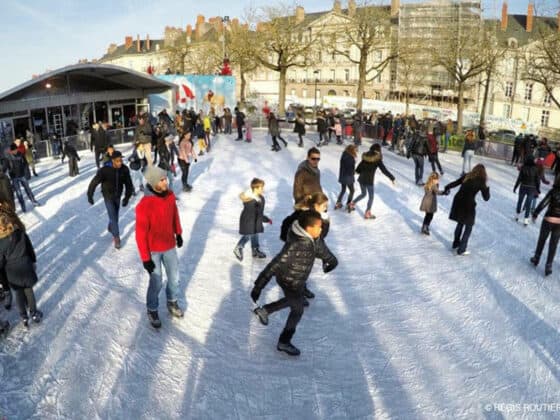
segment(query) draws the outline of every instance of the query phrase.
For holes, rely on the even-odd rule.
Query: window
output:
[[[548,110],[543,110],[541,116],[541,127],[548,127],[549,119],[550,115],[550,111]]]
[[[513,93],[513,82],[506,82],[505,87],[505,97],[510,98],[512,97]]]
[[[296,96],[296,90],[295,89],[291,89],[291,96]]]
[[[523,98],[527,101],[531,101],[532,97],[533,84],[531,83],[526,83],[525,86],[525,98]]]
[[[303,98],[307,98],[307,89],[303,89],[302,92],[302,94]]]
[[[543,100],[543,104],[546,106],[547,106],[551,105],[552,101],[550,93],[546,92],[545,93]]]
[[[509,104],[504,104],[503,107],[503,112],[502,116],[505,118],[510,118],[511,116],[511,105]]]
[[[330,78],[333,82],[335,81],[336,71],[333,69],[330,70],[331,73]]]
[[[345,81],[348,82],[349,82],[350,78],[350,71],[349,69],[345,69],[344,71],[345,75]]]

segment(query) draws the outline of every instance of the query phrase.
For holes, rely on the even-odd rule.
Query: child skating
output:
[[[437,210],[437,195],[443,195],[444,191],[439,189],[439,174],[435,171],[430,174],[424,187],[425,193],[420,206],[421,211],[425,212],[425,215],[422,227],[421,232],[426,235],[430,235],[429,227],[434,215]]]
[[[235,247],[233,253],[239,261],[243,261],[243,248],[247,242],[251,241],[252,251],[253,258],[266,258],[266,255],[260,249],[258,234],[264,232],[263,223],[272,223],[271,219],[264,215],[265,199],[263,195],[264,187],[264,181],[255,177],[251,182],[250,189],[240,194],[239,196],[243,203],[243,209],[240,216],[239,232],[242,236]]]
[[[288,307],[290,312],[283,330],[278,341],[277,350],[285,352],[292,356],[297,356],[301,352],[290,342],[304,311],[304,294],[305,284],[313,267],[315,257],[323,260],[323,271],[327,273],[333,270],[339,262],[320,238],[322,227],[321,215],[312,209],[301,213],[292,226],[288,235],[288,240],[280,252],[265,268],[259,275],[251,292],[251,298],[256,304],[262,291],[274,275],[285,296],[279,300],[257,308],[254,311],[263,325],[268,325],[268,315]]]

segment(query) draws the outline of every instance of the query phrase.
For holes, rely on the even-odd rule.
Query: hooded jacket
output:
[[[254,194],[252,190],[250,189],[240,194],[239,196],[243,203],[243,209],[240,216],[239,229],[239,233],[242,235],[247,235],[261,233],[264,231],[263,226],[263,222],[270,222],[269,218],[263,214],[264,210],[265,202],[264,196]]]
[[[319,168],[313,168],[306,159],[299,165],[294,178],[293,193],[294,201],[297,203],[303,200],[307,196],[317,192],[322,192],[320,180],[320,172]]]
[[[10,285],[25,288],[33,287],[37,281],[37,276],[33,264],[36,263],[36,256],[30,240],[26,233],[18,228],[15,228],[6,232],[0,236],[0,270],[3,270]]]
[[[539,172],[534,160],[533,156],[528,156],[525,160],[524,164],[520,170],[518,177],[515,184],[514,189],[515,191],[520,185],[522,186],[536,189],[536,191],[540,193],[540,179]]]
[[[369,185],[373,185],[375,177],[375,173],[378,168],[382,171],[384,175],[388,177],[392,182],[396,178],[388,171],[383,163],[381,154],[376,151],[368,151],[362,155],[362,160],[358,165],[355,172],[359,174],[358,181],[360,184]]]
[[[171,190],[164,193],[156,193],[151,186],[148,185],[144,196],[138,204],[136,208],[136,229],[135,233],[138,250],[142,261],[147,261],[151,259],[151,252],[166,252],[176,246],[176,239],[175,235],[182,235],[182,229],[174,193]]]
[[[128,167],[124,164],[118,169],[113,167],[111,162],[111,166],[104,166],[99,169],[94,177],[91,181],[88,188],[87,196],[92,199],[97,185],[101,184],[102,193],[104,198],[109,200],[120,199],[124,188],[126,188],[124,200],[128,201],[129,200],[134,190]]]
[[[255,282],[255,288],[259,291],[263,289],[273,276],[275,276],[278,284],[283,288],[298,292],[302,292],[306,281],[313,267],[315,258],[321,259],[324,264],[333,268],[339,263],[322,239],[315,240],[300,226],[298,221],[295,221],[288,235],[288,240],[278,255],[274,257],[271,261],[259,275]]]
[[[344,151],[341,156],[340,162],[339,175],[338,182],[344,185],[350,185],[354,184],[354,179],[355,167],[356,163],[355,158],[351,154],[346,151]]]
[[[294,212],[288,216],[284,219],[281,226],[280,239],[285,242],[287,241],[289,232],[294,222],[298,220],[299,215],[304,211],[309,210],[307,207],[296,204]],[[330,219],[326,213],[320,213],[322,220],[322,228],[320,238],[324,240],[328,234],[330,227]]]

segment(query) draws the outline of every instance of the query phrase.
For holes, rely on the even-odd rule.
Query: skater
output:
[[[138,124],[135,130],[135,142],[142,144],[143,149],[146,157],[148,166],[155,164],[157,158],[157,154],[152,157],[152,146],[153,138],[154,136],[157,143],[157,130],[152,132],[152,127],[148,120],[147,116],[143,114],[139,117]]]
[[[462,175],[467,174],[466,173],[471,171],[471,162],[475,152],[476,148],[476,142],[473,130],[469,130],[465,136],[465,141],[462,152],[461,156],[463,157]]]
[[[31,170],[34,176],[36,177],[39,175],[36,173],[35,166],[35,161],[33,149],[33,145],[30,141],[26,140],[23,143],[25,148],[25,152],[24,156],[28,166]]]
[[[234,108],[236,123],[238,134],[236,141],[242,141],[243,139],[243,128],[245,124],[245,115],[244,113],[240,111],[238,107]]]
[[[211,151],[211,119],[209,115],[208,114],[202,117],[203,124],[204,132],[205,149],[209,152]]]
[[[328,124],[325,116],[323,112],[324,111],[320,111],[317,116],[316,122],[317,126],[317,130],[319,134],[319,140],[317,146],[327,145],[328,143],[327,132],[328,128]]]
[[[72,177],[77,176],[79,173],[78,162],[81,160],[74,146],[70,144],[68,140],[65,141],[61,161],[63,163],[66,156],[68,157],[69,176]]]
[[[293,191],[293,197],[295,203],[301,202],[305,197],[317,192],[323,192],[320,181],[320,171],[318,166],[320,159],[320,151],[315,147],[311,147],[307,153],[307,159],[299,164],[299,165],[294,178]]]
[[[339,178],[338,180],[341,185],[341,190],[338,196],[335,206],[335,210],[342,208],[342,201],[346,192],[347,187],[349,191],[348,198],[346,204],[346,209],[350,212],[350,204],[352,201],[354,194],[354,183],[355,181],[354,177],[357,154],[357,147],[353,144],[346,147],[340,159]]]
[[[376,170],[379,168],[385,176],[389,178],[394,186],[395,182],[395,178],[387,169],[384,164],[382,158],[381,147],[378,143],[371,146],[370,150],[362,155],[362,159],[355,171],[359,174],[358,181],[360,184],[361,194],[349,203],[349,210],[351,211],[355,209],[356,203],[365,198],[367,190],[368,200],[364,219],[375,219],[376,217],[371,213],[371,209],[374,198],[374,182]]]
[[[342,137],[342,126],[339,118],[337,118],[335,119],[334,128],[335,135],[336,137],[336,141],[338,145],[342,145],[343,144]]]
[[[99,168],[101,159],[108,145],[108,140],[106,131],[103,126],[101,122],[93,124],[92,128],[90,150],[93,151],[97,168]]]
[[[251,298],[256,304],[262,291],[274,275],[285,296],[279,300],[257,308],[254,311],[262,324],[268,325],[268,315],[290,306],[290,312],[284,328],[278,340],[277,350],[285,352],[292,356],[297,356],[301,352],[290,342],[296,331],[297,326],[304,312],[303,293],[306,281],[313,267],[315,258],[323,259],[323,271],[327,273],[333,270],[339,262],[320,238],[322,224],[321,215],[311,210],[302,213],[292,226],[286,243],[280,252],[265,268],[259,275],[251,292]]]
[[[271,149],[273,151],[280,151],[280,146],[277,140],[277,138],[282,141],[286,148],[288,144],[285,139],[281,137],[281,131],[280,133],[279,123],[274,113],[270,111],[269,115],[268,124],[269,132],[272,138],[273,145]]]
[[[303,137],[306,133],[305,124],[305,120],[302,111],[297,111],[297,112],[294,125],[294,129],[293,131],[298,134],[298,138],[299,140],[298,145],[299,147],[303,147]]]
[[[530,155],[526,157],[524,164],[519,171],[519,174],[513,189],[514,194],[519,186],[519,193],[516,210],[515,221],[519,221],[519,215],[520,215],[523,203],[525,201],[524,207],[525,212],[524,221],[524,225],[527,226],[529,222],[529,216],[533,207],[532,204],[540,193],[540,176],[538,167],[536,166],[534,157]]]
[[[521,153],[521,149],[523,141],[523,137],[521,133],[519,133],[515,138],[514,142],[513,151],[511,162],[512,167],[513,166],[518,164]]]
[[[35,296],[33,291],[33,287],[38,280],[35,268],[36,260],[36,256],[31,242],[25,230],[25,227],[12,208],[1,203],[0,206],[0,268],[8,282],[10,288],[14,290],[17,307],[24,325],[27,327],[30,318],[38,324],[41,320],[43,315],[41,311],[37,309]]]
[[[424,164],[424,158],[428,152],[428,147],[427,138],[425,132],[422,130],[413,134],[413,138],[411,143],[407,149],[407,158],[412,157],[414,162],[415,168],[415,181],[416,185],[420,186],[424,186],[423,178]]]
[[[246,119],[245,124],[245,142],[251,143],[252,141],[252,127],[251,123],[249,119]]]
[[[189,192],[192,190],[192,186],[188,184],[188,179],[189,169],[192,162],[197,162],[197,156],[195,151],[191,133],[186,131],[181,137],[179,144],[179,149],[178,162],[181,169],[182,173],[181,179],[184,192]]]
[[[174,136],[170,134],[165,137],[161,139],[157,149],[159,154],[159,160],[158,167],[166,171],[168,178],[168,188],[173,192],[173,179],[174,175],[173,171],[174,167],[175,152],[176,148],[174,144]]]
[[[254,258],[266,258],[266,255],[260,249],[258,234],[263,232],[263,222],[272,224],[272,220],[264,214],[265,199],[263,193],[265,184],[263,180],[255,178],[251,181],[250,188],[239,196],[243,203],[243,209],[240,216],[239,232],[242,236],[235,247],[233,253],[239,261],[243,261],[243,248],[250,239],[252,248],[252,254]]]
[[[443,190],[439,190],[439,176],[437,172],[433,171],[430,175],[424,187],[425,193],[420,206],[420,211],[425,212],[425,216],[423,222],[421,233],[426,235],[430,235],[430,231],[429,228],[435,212],[437,211],[437,195],[442,195],[445,193]]]
[[[128,167],[124,165],[122,155],[120,151],[115,150],[112,155],[112,166],[104,166],[99,169],[89,185],[87,193],[88,202],[92,205],[95,203],[93,198],[96,187],[100,184],[109,220],[107,229],[112,235],[115,249],[120,249],[121,245],[119,225],[118,223],[119,211],[123,189],[126,188],[125,195],[122,204],[123,208],[127,206],[134,189]]]
[[[434,134],[433,130],[429,130],[427,135],[428,153],[428,158],[432,168],[432,172],[436,172],[436,165],[439,170],[440,175],[444,174],[439,158],[438,153],[439,149],[439,145],[436,137]]]
[[[327,213],[328,203],[328,198],[323,192],[317,192],[307,197],[302,203],[297,203],[294,207],[294,212],[283,220],[281,227],[280,239],[285,243],[288,239],[288,234],[293,224],[304,211],[313,210],[317,212],[321,215],[322,223],[322,227],[320,239],[325,240],[330,228],[330,221]],[[316,296],[312,291],[308,290],[307,283],[304,288],[304,306],[309,306],[309,303],[307,299],[312,299]]]
[[[171,316],[180,318],[184,316],[184,311],[178,306],[178,260],[176,248],[181,248],[183,244],[182,231],[179,214],[176,204],[175,195],[168,189],[166,172],[159,167],[148,167],[145,172],[146,183],[145,194],[136,207],[136,228],[135,235],[138,249],[144,268],[149,273],[149,284],[147,292],[147,312],[149,321],[154,328],[162,327],[158,314],[159,302],[159,296],[162,286],[163,268],[165,268],[167,279],[166,293],[167,303],[167,308]]]
[[[206,149],[206,137],[203,124],[201,119],[202,118],[198,117],[195,124],[195,128],[194,131],[198,139],[199,153],[200,156],[204,155],[204,153]]]
[[[34,206],[40,206],[40,203],[36,199],[29,185],[26,175],[26,169],[27,165],[21,152],[17,150],[17,146],[13,143],[10,147],[10,150],[7,154],[7,162],[9,170],[9,174],[12,181],[13,188],[18,199],[22,211],[26,213],[26,207],[23,195],[21,189],[23,188],[26,194]]]
[[[452,248],[457,250],[457,255],[467,255],[471,254],[467,250],[468,241],[475,223],[475,219],[476,213],[475,209],[476,205],[475,198],[478,192],[480,191],[484,200],[487,201],[490,199],[490,190],[487,184],[487,176],[485,168],[483,164],[477,164],[471,171],[445,186],[444,193],[447,195],[451,189],[460,185],[460,189],[454,197],[449,217],[449,219],[457,222]]]
[[[144,148],[142,144],[136,142],[132,153],[128,159],[129,164],[129,168],[131,172],[131,177],[133,184],[134,191],[132,195],[136,195],[137,186],[139,191],[144,191],[143,182],[143,172],[147,166],[147,162],[144,151]]]

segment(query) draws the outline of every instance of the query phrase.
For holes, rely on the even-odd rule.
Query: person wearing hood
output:
[[[256,304],[263,289],[269,282],[274,275],[285,296],[277,301],[256,308],[254,312],[262,324],[268,325],[268,315],[287,307],[291,309],[284,328],[277,343],[277,350],[285,352],[292,356],[297,356],[301,352],[290,342],[304,311],[304,294],[305,284],[313,267],[315,258],[323,260],[323,271],[327,273],[333,270],[339,263],[336,258],[320,238],[322,226],[322,219],[320,214],[312,209],[301,213],[291,227],[286,243],[279,253],[265,268],[258,276],[251,292],[251,298]]]
[[[316,192],[323,192],[320,181],[320,171],[318,166],[320,159],[320,151],[315,147],[313,147],[307,151],[307,159],[299,165],[294,178],[293,189],[293,194],[294,202],[297,203],[303,201],[308,196]]]
[[[120,249],[121,245],[118,219],[121,202],[120,200],[124,189],[126,188],[124,199],[122,201],[122,206],[126,207],[134,190],[128,167],[124,164],[121,152],[116,149],[111,156],[111,166],[102,166],[91,181],[88,188],[87,195],[88,202],[92,205],[95,203],[93,198],[96,187],[100,184],[109,219],[108,230],[113,235],[113,241],[115,249]]]
[[[239,196],[243,203],[243,209],[240,216],[239,233],[242,235],[234,249],[234,254],[239,261],[243,261],[243,248],[250,239],[254,258],[266,258],[266,255],[260,250],[258,234],[263,232],[263,222],[272,224],[272,220],[264,214],[265,199],[263,193],[265,184],[263,180],[255,178],[251,181],[250,189],[240,194]]]
[[[394,185],[395,181],[395,177],[387,169],[384,164],[382,158],[381,147],[378,143],[371,146],[370,150],[362,155],[362,159],[355,171],[359,174],[358,181],[360,184],[361,192],[359,196],[349,203],[349,211],[354,210],[356,203],[365,198],[367,190],[368,199],[366,211],[364,215],[365,219],[375,219],[375,216],[371,213],[371,209],[374,198],[374,186],[375,174],[378,168],[391,180]]]
[[[524,200],[525,202],[524,208],[525,212],[524,225],[528,225],[529,221],[529,216],[532,208],[532,204],[540,192],[540,175],[533,156],[531,154],[525,158],[524,164],[519,171],[519,174],[513,189],[514,194],[519,186],[519,193],[516,210],[515,220],[518,222]]]
[[[165,268],[167,279],[166,293],[167,301],[167,308],[171,316],[180,318],[184,316],[184,312],[177,304],[178,288],[178,260],[176,248],[181,248],[183,244],[181,224],[174,193],[168,188],[168,180],[166,172],[162,169],[151,165],[146,170],[144,175],[147,183],[144,196],[136,207],[136,224],[135,235],[138,249],[144,268],[149,274],[149,285],[147,293],[147,312],[149,321],[154,328],[162,327],[158,313],[159,301],[158,297],[162,287],[163,268]]]
[[[357,154],[357,146],[353,145],[348,145],[342,154],[340,159],[339,178],[338,180],[341,185],[341,191],[337,199],[334,210],[342,208],[342,200],[346,192],[346,188],[348,188],[349,192],[346,205],[347,210],[350,211],[350,204],[352,201],[354,194],[354,184],[355,180],[354,177]]]

